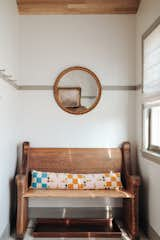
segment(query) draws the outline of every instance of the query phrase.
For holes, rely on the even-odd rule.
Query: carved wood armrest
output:
[[[130,176],[131,175],[127,176],[127,190],[131,192],[132,193],[136,194],[138,189],[139,189],[140,183],[140,177],[138,176],[134,176],[136,175]]]
[[[28,176],[26,175],[20,175],[22,174],[16,176],[16,180],[18,191],[22,192],[23,194],[26,190],[27,192],[28,186]]]

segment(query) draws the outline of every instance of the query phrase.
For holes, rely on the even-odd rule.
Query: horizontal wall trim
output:
[[[102,90],[106,91],[110,90],[111,91],[129,91],[129,90],[133,91],[137,90],[137,87],[135,86],[128,86],[114,85],[110,85],[106,86],[108,85],[103,85],[102,88]]]
[[[27,90],[31,91],[34,90],[32,91],[36,90],[38,91],[45,90],[43,91],[48,90],[53,90],[53,86],[45,85],[20,85],[19,88],[19,90]]]
[[[158,235],[158,234],[148,222],[148,221],[145,220],[147,219],[142,219],[144,218],[140,219],[140,226],[142,231],[145,235],[147,238],[147,239],[152,240],[160,240],[160,235]]]
[[[154,229],[153,229],[151,225],[149,225],[148,230],[148,236],[150,240],[160,240],[160,237],[157,233],[157,231],[156,233]]]
[[[102,90],[105,91],[134,91],[139,90],[140,86],[133,86],[123,85],[125,86],[117,85],[102,85]],[[28,90],[26,91],[44,90],[44,91],[47,90],[53,90],[53,86],[47,85],[21,85],[17,87],[19,88],[17,89],[25,91]]]
[[[3,80],[9,84],[9,85],[13,87],[17,90],[26,91],[46,91],[53,90],[53,86],[49,85],[19,85],[14,82],[14,81],[4,79],[0,79]],[[122,85],[124,86],[120,85],[102,85],[102,90],[105,91],[136,91],[141,89],[141,85]]]
[[[5,79],[4,79],[0,77],[0,80],[2,80],[7,83],[14,88],[18,90],[19,90],[19,86],[15,83],[16,82],[11,80]]]

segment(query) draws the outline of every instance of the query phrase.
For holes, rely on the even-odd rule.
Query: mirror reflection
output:
[[[97,77],[94,73],[87,69],[80,67],[74,67],[64,71],[64,75],[62,72],[62,76],[58,76],[58,81],[56,85],[56,99],[61,107],[68,112],[77,114],[81,114],[90,111],[97,104],[100,97],[100,83]]]

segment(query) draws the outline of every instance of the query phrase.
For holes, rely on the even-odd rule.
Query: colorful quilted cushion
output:
[[[78,174],[64,173],[60,173],[42,172],[33,170],[32,173],[32,182],[31,186],[32,188],[45,189],[118,189],[122,188],[121,176],[120,173],[115,173],[111,171],[110,173],[90,174]]]

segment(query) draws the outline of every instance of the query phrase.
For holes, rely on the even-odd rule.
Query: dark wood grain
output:
[[[67,237],[71,238],[76,237],[106,237],[113,237],[117,238],[117,237],[121,238],[121,232],[117,225],[115,221],[104,219],[38,219],[34,230],[32,234],[35,237]]]
[[[17,188],[17,217],[16,228],[17,236],[21,238],[24,234],[26,230],[28,222],[28,199],[23,197],[23,195],[27,190],[28,189],[27,178],[25,175],[18,175],[16,176]]]
[[[57,172],[83,173],[100,173],[113,171],[117,172],[121,172],[122,158],[121,150],[117,148],[113,149],[101,148],[30,148],[29,154],[28,165],[29,169],[33,169],[42,171]]]
[[[29,142],[24,142],[22,148],[22,164],[20,170],[20,174],[27,174],[26,171],[28,168],[27,164],[28,164],[29,151],[30,147]]]
[[[125,179],[126,190],[127,190],[133,194],[134,194],[134,198],[130,199],[123,199],[124,219],[124,224],[132,240],[138,239],[137,238],[139,234],[139,195],[140,177],[138,176],[132,176],[131,173],[131,149],[130,144],[129,142],[125,142],[122,146],[123,162],[123,175]]]

